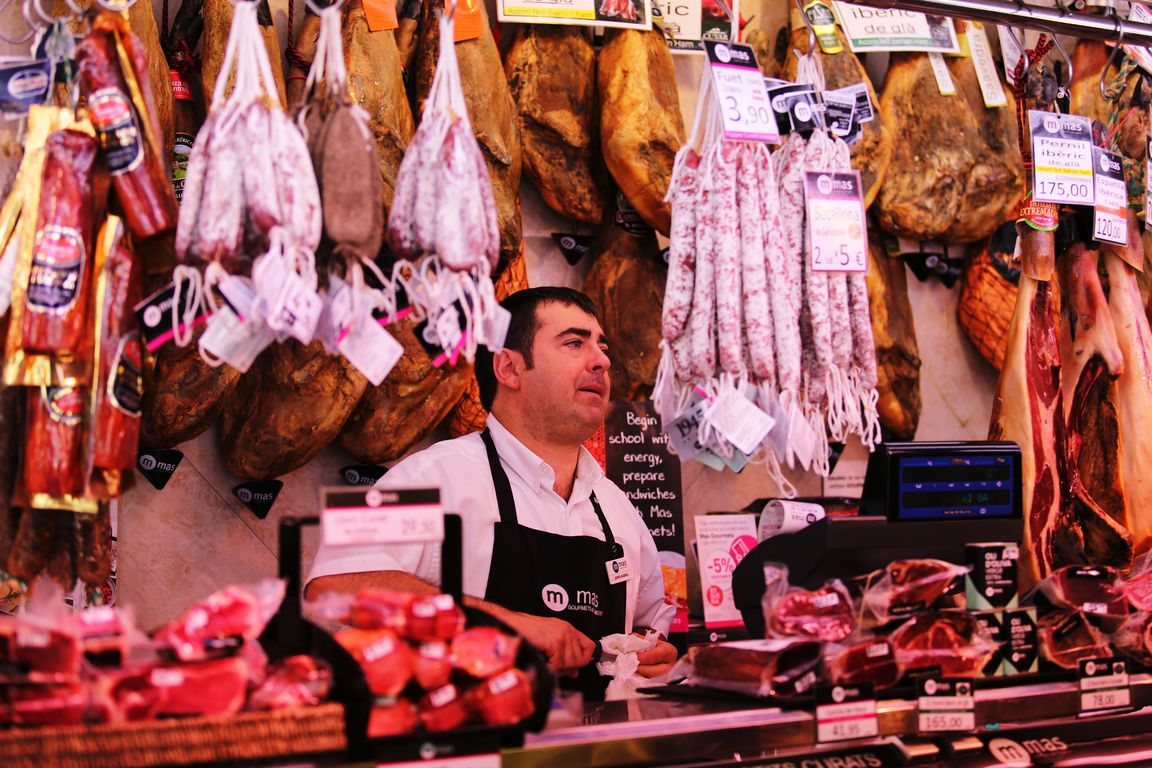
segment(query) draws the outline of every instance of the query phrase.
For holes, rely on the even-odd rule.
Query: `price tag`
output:
[[[1125,660],[1116,658],[1083,659],[1079,662],[1080,714],[1098,711],[1127,708],[1131,706],[1129,679]]]
[[[671,421],[665,430],[676,454],[683,461],[687,461],[697,456],[704,450],[698,441],[700,425],[709,402],[694,394],[692,400]]]
[[[805,187],[809,241],[811,245],[811,267],[814,271],[835,272],[867,272],[867,237],[861,180],[857,171],[842,173],[805,172]]]
[[[782,135],[793,131],[807,133],[821,126],[816,93],[810,86],[776,80],[766,79],[769,99],[777,121],[778,132]]]
[[[262,319],[252,316],[246,321],[242,319],[228,306],[224,304],[209,319],[206,330],[199,340],[199,346],[201,353],[226,363],[242,373],[246,372],[261,352],[275,340],[275,333],[269,329]]]
[[[375,321],[371,314],[370,307],[366,302],[358,318],[337,342],[337,347],[340,353],[375,386],[379,386],[402,356],[404,351],[403,345]]]
[[[396,4],[395,0],[364,0],[363,7],[367,23],[370,31],[374,32],[394,30],[398,28],[398,22]]]
[[[927,54],[940,94],[943,95],[951,96],[956,94],[956,88],[943,57],[940,53],[932,52]]]
[[[755,453],[761,442],[766,438],[774,423],[770,416],[758,408],[738,391],[734,389],[726,389],[704,410],[704,417],[730,442],[742,453],[749,455]]]
[[[1005,77],[1009,83],[1013,83],[1013,76],[1014,70],[1024,53],[1024,49],[1021,44],[1021,30],[999,24],[997,30],[1001,48]]]
[[[314,289],[297,272],[288,272],[285,277],[280,290],[271,306],[266,319],[269,326],[273,330],[287,332],[305,345],[311,343],[325,303]]]
[[[1124,45],[1125,52],[1130,56],[1147,72],[1152,73],[1152,51],[1146,47]],[[1129,19],[1138,23],[1152,24],[1152,13],[1144,3],[1132,2],[1130,6]]]
[[[336,546],[435,542],[444,540],[443,514],[439,489],[410,489],[344,488],[330,487],[322,489],[321,530],[325,545]]]
[[[1095,168],[1095,204],[1093,234],[1094,239],[1123,245],[1127,244],[1128,225],[1127,220],[1127,189],[1122,167],[1121,155],[1093,146],[1093,153]]]
[[[920,733],[970,731],[975,729],[975,701],[972,681],[970,679],[948,678],[941,679],[929,677],[920,679],[918,683],[918,729]]]
[[[1087,205],[1094,205],[1093,163],[1091,133],[1091,121],[1087,117],[1029,110],[1029,123],[1032,140],[1034,171],[1033,200],[1044,202]]]
[[[775,117],[769,101],[763,77],[752,49],[745,45],[706,41],[705,46],[720,108],[726,137],[731,140],[777,141],[780,139]]]
[[[969,22],[967,26],[966,36],[971,56],[971,61],[975,69],[985,106],[989,108],[994,108],[1007,106],[1007,98],[992,55],[989,42],[984,28],[981,24]]]
[[[142,336],[148,350],[153,352],[175,338],[177,330],[182,334],[191,334],[191,329],[203,324],[208,318],[207,314],[201,313],[194,318],[188,317],[192,295],[191,290],[192,280],[183,277],[180,282],[179,305],[174,313],[173,306],[177,300],[176,294],[177,286],[174,282],[152,294],[134,307],[134,311],[141,326]],[[178,327],[173,324],[174,314]]]
[[[883,51],[922,51],[959,54],[960,48],[953,21],[947,17],[902,10],[883,10],[836,0],[833,3],[852,52]]]
[[[823,743],[877,737],[879,732],[875,697],[871,683],[849,686],[818,686],[816,696],[817,741]]]

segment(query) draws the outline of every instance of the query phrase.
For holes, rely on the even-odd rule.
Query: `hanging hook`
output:
[[[1058,96],[1064,96],[1069,93],[1074,73],[1072,62],[1069,56],[1056,35],[1054,33],[1052,37],[1055,47],[1059,52],[1065,63],[1067,68],[1067,74],[1065,83],[1059,87]]]
[[[734,16],[732,9],[725,0],[714,0],[728,17],[730,28],[729,43],[734,44],[737,42],[739,31],[738,21]]]
[[[794,0],[799,11],[803,21],[808,30],[809,39],[808,42],[808,56],[814,56],[817,39],[817,35],[813,26],[803,5],[803,0]]]
[[[1106,93],[1105,78],[1115,59],[1117,52],[1123,53],[1123,44],[1124,34],[1123,19],[1113,8],[1111,12],[1115,23],[1118,37],[1115,46],[1110,53],[1104,68],[1101,71],[1098,85],[1100,94],[1102,98],[1106,98]]]
[[[40,5],[39,0],[25,0],[24,13],[25,20],[37,28],[42,28],[52,24],[53,18],[50,14],[46,14]],[[39,21],[35,22],[29,15],[29,10],[34,11]]]

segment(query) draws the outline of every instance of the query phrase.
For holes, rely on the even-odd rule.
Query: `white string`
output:
[[[202,308],[203,300],[203,279],[201,273],[194,268],[179,264],[173,271],[174,291],[171,314],[172,318],[173,340],[178,347],[186,347],[190,342],[194,334],[193,324]],[[181,303],[181,287],[186,281],[188,285],[188,306],[181,317],[179,310]]]

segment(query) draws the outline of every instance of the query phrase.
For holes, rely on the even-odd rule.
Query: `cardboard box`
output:
[[[1039,640],[1035,609],[1018,607],[1005,610],[1003,614],[1003,622],[1006,644],[1004,654],[1003,674],[1007,676],[1034,673],[1038,670],[1039,652]]]
[[[982,626],[991,638],[1000,644],[1000,648],[986,664],[981,673],[981,677],[995,677],[1003,674],[1003,666],[1008,640],[1004,622],[1004,612],[996,610],[988,611],[970,611],[971,616]]]

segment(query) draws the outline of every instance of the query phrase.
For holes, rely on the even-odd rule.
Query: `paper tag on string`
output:
[[[758,408],[736,390],[728,388],[723,390],[704,412],[704,417],[734,446],[743,454],[753,454],[772,428],[773,424],[772,418]]]
[[[997,31],[1000,43],[1006,80],[1014,86],[1014,71],[1024,53],[1024,49],[1020,42],[1020,30],[998,24]]]
[[[995,108],[1007,106],[1007,98],[993,58],[989,42],[984,27],[980,23],[968,22],[966,36],[971,55],[971,64],[974,66],[986,108]]]
[[[206,329],[199,342],[201,350],[231,366],[242,373],[247,371],[260,353],[275,340],[275,333],[261,320],[254,318],[242,320],[227,306],[222,306],[209,318]]]
[[[456,43],[479,38],[483,31],[484,18],[481,11],[480,0],[459,0],[454,17],[454,39]]]
[[[391,371],[402,356],[404,351],[403,345],[375,321],[367,311],[361,314],[337,344],[340,353],[375,386],[379,386]]]
[[[395,0],[363,0],[363,6],[367,23],[370,31],[375,32],[395,30],[399,27]]]
[[[305,345],[311,343],[324,307],[323,300],[306,282],[302,277],[295,273],[290,273],[285,276],[283,288],[270,308],[268,315],[268,325],[278,331],[285,331]]]
[[[694,395],[692,400],[666,425],[665,429],[673,448],[683,462],[696,457],[701,453],[703,449],[699,442],[699,428],[705,409],[709,404],[706,400]]]
[[[500,306],[496,306],[485,322],[486,334],[487,341],[486,346],[493,352],[503,349],[511,319],[511,313],[507,310]]]
[[[818,442],[818,438],[799,405],[793,404],[791,408],[791,416],[789,421],[788,442],[789,448],[795,459],[806,472],[811,468]],[[790,460],[789,465],[794,467],[794,462]]]

